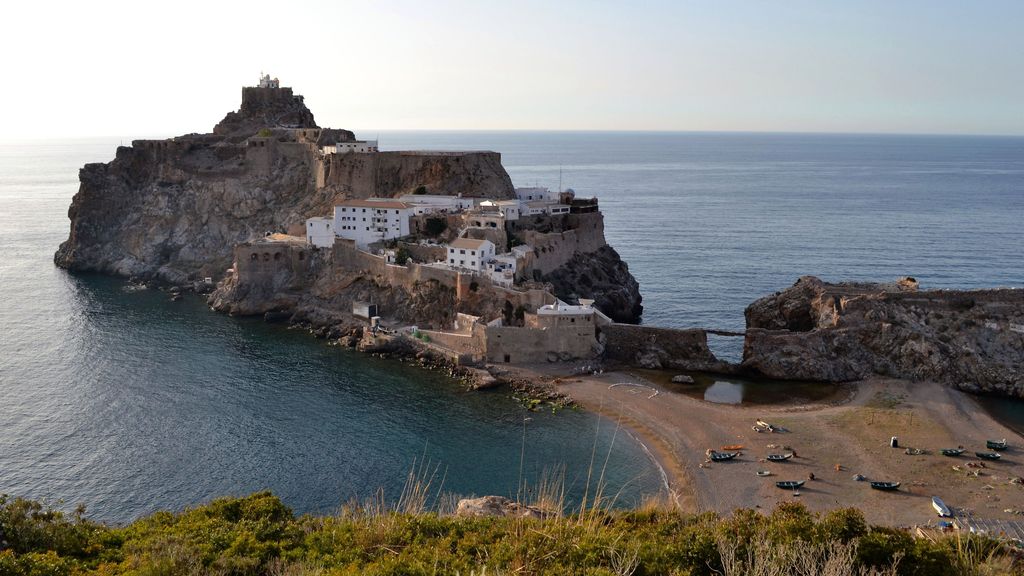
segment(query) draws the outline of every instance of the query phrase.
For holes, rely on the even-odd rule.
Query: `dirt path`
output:
[[[1024,475],[1024,439],[992,419],[967,395],[935,384],[876,379],[858,383],[851,399],[840,405],[761,407],[744,407],[714,404],[671,391],[631,373],[620,372],[563,379],[557,388],[588,407],[634,431],[647,445],[668,474],[674,498],[685,510],[727,513],[739,507],[770,508],[782,501],[797,499],[815,511],[855,505],[874,523],[908,526],[934,520],[929,498],[937,494],[951,506],[973,510],[979,516],[1002,518],[1019,517],[1003,510],[1024,510],[1024,487],[1008,480]],[[985,440],[1005,438],[1011,444],[1003,459],[980,469],[967,468],[976,450],[985,451]],[[741,456],[730,462],[705,464],[705,450],[734,444],[744,445]],[[889,493],[870,489],[868,483],[853,480],[855,473],[872,480],[902,482],[901,490]],[[751,427],[759,418],[790,430],[784,433],[757,433]],[[778,480],[808,480],[798,496],[774,486]],[[796,451],[797,456],[785,463],[772,463],[762,460],[767,453]],[[963,458],[942,457],[939,449],[959,445],[969,448]],[[914,456],[905,454],[904,447],[924,448],[928,454]],[[900,438],[900,449],[889,448],[889,437]],[[771,470],[772,476],[757,477],[757,470]],[[980,476],[967,475],[979,469]]]

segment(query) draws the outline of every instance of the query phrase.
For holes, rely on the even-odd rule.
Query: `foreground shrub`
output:
[[[240,498],[225,498],[176,514],[162,511],[119,528],[103,526],[25,500],[0,498],[0,576],[133,575],[143,576],[207,574],[293,576],[357,574],[619,574],[758,575],[762,574],[885,575],[957,575],[1022,573],[1013,556],[994,540],[974,536],[915,539],[905,530],[868,526],[859,510],[842,508],[818,516],[797,503],[785,503],[766,515],[753,510],[739,510],[725,519],[714,514],[688,515],[654,507],[625,511],[586,510],[542,520],[510,518],[455,518],[420,507],[402,512],[380,504],[348,507],[336,516],[298,518],[272,494],[263,492]]]

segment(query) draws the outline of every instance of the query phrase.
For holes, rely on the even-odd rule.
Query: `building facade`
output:
[[[364,200],[348,200],[336,206],[334,210],[334,230],[338,237],[354,240],[357,246],[364,249],[371,243],[409,235],[409,219],[415,210],[412,205],[390,199],[366,199]]]
[[[306,225],[306,234],[307,242],[312,245],[319,248],[328,248],[333,246],[336,236],[334,228],[334,219],[329,217],[315,217],[307,220]]]
[[[374,140],[369,140],[365,141],[339,142],[332,145],[326,145],[322,147],[323,154],[343,154],[351,152],[367,153],[372,152],[378,152],[378,141]]]
[[[447,263],[450,267],[467,269],[479,272],[483,270],[486,262],[495,256],[495,246],[490,240],[478,240],[466,238],[458,238],[447,246]]]

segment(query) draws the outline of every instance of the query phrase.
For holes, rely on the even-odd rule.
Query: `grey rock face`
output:
[[[754,302],[746,309],[747,328],[742,365],[745,369],[776,378],[836,381],[850,381],[876,374],[914,380],[932,380],[970,391],[1024,397],[1024,291],[1013,289],[965,291],[916,291],[916,283],[906,280],[892,284],[829,284],[813,277],[803,277],[790,289]]]

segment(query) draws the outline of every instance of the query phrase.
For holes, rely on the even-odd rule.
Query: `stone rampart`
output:
[[[667,368],[685,370],[727,372],[735,371],[733,366],[716,358],[707,345],[707,333],[701,329],[679,329],[663,328],[615,323],[600,328],[605,348],[604,357],[609,360],[620,362],[630,366],[657,369]]]
[[[493,363],[505,363],[526,364],[595,358],[599,350],[599,345],[595,337],[594,328],[589,326],[549,328],[540,330],[521,327],[497,326],[489,326],[485,327],[486,360]]]
[[[577,254],[586,254],[598,251],[606,245],[603,224],[603,215],[599,213],[571,215],[565,217],[571,228],[563,231],[546,233],[529,230],[521,231],[519,235],[523,242],[533,248],[532,269],[544,276],[566,264]]]

